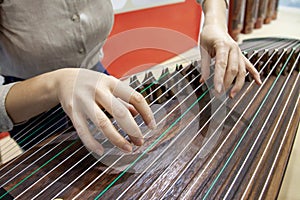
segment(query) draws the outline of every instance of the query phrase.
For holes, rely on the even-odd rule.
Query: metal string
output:
[[[104,155],[95,163],[90,167],[86,170],[85,171],[83,174],[85,173],[97,163],[102,160],[103,157],[104,159],[104,156],[108,155],[109,152],[108,152]],[[96,178],[99,179],[106,171],[108,171],[114,164],[119,161],[122,157],[121,157],[115,161],[116,162],[112,164],[108,169],[101,174],[102,175]],[[158,124],[167,118],[172,112],[172,111],[176,110],[179,106],[176,107],[166,116],[161,120]],[[182,92],[187,86],[188,88],[188,83],[186,86],[179,91],[173,96],[176,96]],[[154,113],[155,114],[165,105],[166,105],[173,99],[170,99],[166,102],[165,102],[163,106]],[[68,187],[72,184],[77,180],[79,179],[77,178],[71,182],[67,187]],[[57,196],[61,194],[66,188],[64,188],[63,191],[56,195]],[[194,77],[194,78],[191,82],[195,80],[198,77]],[[96,181],[96,179],[91,183],[88,185],[90,185]],[[90,186],[87,186],[84,190],[88,188]],[[146,135],[150,133],[151,132],[149,132],[144,136],[148,136]],[[169,90],[172,88],[167,89]],[[199,88],[198,86],[197,90]],[[167,92],[166,90],[165,94]],[[187,96],[186,100],[188,98]],[[181,105],[183,102],[180,104]],[[112,149],[111,150],[112,152]]]
[[[209,90],[213,89],[210,87],[185,111],[178,119],[173,122],[171,126],[158,137],[144,152],[136,159],[116,178],[94,199],[99,199],[108,189],[124,175],[128,170],[140,160],[143,156],[159,142],[174,126],[190,111],[207,93],[208,95]]]
[[[83,160],[88,156],[92,154],[91,152],[86,155],[79,161],[76,163],[69,169],[60,176],[55,180],[44,189],[32,199],[36,198],[40,194],[47,188],[54,184],[55,182],[65,174],[76,166]],[[73,155],[76,153],[72,153],[72,155],[65,159],[58,165],[55,167],[50,171],[33,184],[19,195],[18,197],[32,187],[33,187],[33,185],[37,183],[45,177],[46,177],[46,175],[53,171],[67,160]],[[172,76],[167,80],[162,84],[165,84],[180,73],[183,69],[181,69]],[[165,92],[158,97],[157,98],[156,100],[159,99],[166,93],[176,85],[173,85],[172,88],[170,88]],[[180,79],[183,80],[185,78],[194,71],[197,69],[195,69],[191,71],[182,78]],[[156,90],[160,88],[157,88],[154,90],[149,94],[144,98],[146,98],[156,91]],[[75,152],[77,152],[83,148],[85,147],[83,146],[82,146]],[[150,104],[151,107],[155,101],[155,100]],[[107,140],[107,139],[100,144],[102,144],[109,140]],[[165,75],[164,73],[161,78],[160,76],[160,79],[164,77]],[[141,126],[142,124],[138,125]],[[140,92],[143,93],[143,91]],[[97,163],[96,161],[95,165]]]
[[[217,132],[217,131],[230,115],[234,110],[236,107],[245,96],[252,86],[253,86],[255,82],[254,79],[246,90],[241,96],[235,104],[231,109],[229,112],[220,124],[216,129],[197,153],[193,158],[191,161],[189,161],[188,165],[184,167],[183,171],[181,173],[169,188],[164,194],[162,198],[164,198],[167,193],[168,195],[168,193],[173,187],[180,178],[181,177],[182,177],[185,172],[189,167],[197,158],[202,152],[203,150],[211,140]],[[260,59],[268,52],[266,50],[260,57],[255,64],[255,65],[259,63]],[[260,72],[261,73],[264,69],[266,67],[263,67]],[[241,115],[239,120],[244,116],[242,115]],[[228,99],[228,96],[227,98],[225,101],[229,100]],[[254,55],[255,54],[251,55],[254,56]],[[206,165],[209,166],[209,165],[210,164]],[[249,75],[249,72],[248,73]]]
[[[99,194],[98,197],[101,196],[102,196],[103,192]],[[78,195],[77,194],[77,196],[78,196]],[[75,198],[76,198],[76,197],[75,196]],[[97,200],[97,197],[96,198]]]
[[[187,193],[192,190],[196,183],[202,175],[207,168],[208,168],[210,164],[221,149],[232,133],[235,128],[246,112],[262,88],[265,83],[266,82],[264,82],[254,96],[248,105],[244,110],[244,111],[241,115],[239,119],[238,119],[236,123],[231,130],[227,135],[227,136],[223,141],[222,143],[214,154],[213,156],[210,160],[206,165],[204,169],[203,170],[194,183],[187,192],[183,198],[186,198]],[[264,68],[265,68],[272,58],[276,53],[278,51],[275,51],[268,60],[264,66],[261,70],[261,72],[262,72]],[[272,74],[270,72],[267,78]],[[219,126],[216,130],[217,130],[221,127]],[[253,84],[254,82],[250,83]],[[230,110],[233,111],[233,110],[234,109]],[[168,192],[170,190],[169,188]],[[195,158],[196,160],[196,155]],[[224,120],[225,122],[225,119]]]
[[[219,107],[206,122],[200,129],[192,139],[186,144],[184,148],[177,156],[169,166],[165,170],[165,173],[169,168],[181,155],[189,146],[198,135],[210,121],[217,113],[223,105],[229,98],[230,97],[226,97],[226,98],[222,104]],[[132,182],[130,186],[124,191],[122,193],[117,199],[119,199],[125,194],[128,189],[129,191],[129,187],[132,187],[135,182],[145,173],[147,169],[151,167],[154,163],[153,161],[148,167],[134,182]],[[150,189],[151,186],[155,184],[158,179],[164,175],[164,173],[161,173],[157,179],[156,177],[156,181],[154,181],[151,185],[143,194],[140,198],[141,199],[143,198]],[[216,98],[214,96],[209,103],[202,109],[194,119],[201,114],[206,107]],[[256,53],[255,53],[249,58],[251,59]],[[168,148],[172,145],[167,145],[169,146],[165,148]],[[262,58],[263,56],[266,52],[261,56]],[[247,76],[249,73],[249,72],[245,75]],[[205,143],[203,147],[207,145]],[[158,156],[160,157],[162,154],[162,153]],[[177,138],[173,140],[175,140],[179,137],[175,137]],[[213,137],[214,135],[210,136]],[[199,153],[201,150],[200,148]],[[256,63],[258,63],[259,59],[258,61]],[[220,123],[223,124],[223,123],[224,122]],[[209,142],[209,141],[210,140],[206,141]],[[156,161],[158,159],[157,157]],[[257,64],[253,64],[255,65]]]
[[[24,178],[27,179],[28,179],[28,177]],[[181,71],[176,72],[179,73]],[[58,145],[57,144],[57,146],[58,146]],[[70,145],[70,147],[71,147],[71,146]],[[53,149],[54,149],[54,148],[53,147]],[[65,148],[65,150],[66,150],[66,149]],[[43,164],[43,166],[44,166],[44,165]],[[36,172],[36,171],[35,170],[35,172]],[[14,188],[15,188],[15,187],[14,186]],[[10,189],[10,191],[11,191],[11,190]]]
[[[151,77],[150,76],[150,78],[151,78]],[[136,81],[136,80],[135,79],[135,81]],[[48,116],[48,118],[49,118],[49,117]],[[43,121],[44,121],[44,120],[43,119]],[[22,132],[22,131],[21,130],[21,132]],[[32,141],[32,140],[31,139],[31,141]]]
[[[295,67],[295,64],[293,68],[290,72],[284,83],[280,92],[277,96],[277,97],[268,115],[265,119],[265,121],[259,133],[258,133],[256,138],[246,157],[243,162],[242,166],[241,167],[230,186],[226,194],[225,195],[224,199],[226,199],[240,174],[251,154],[258,140],[262,133],[262,131],[267,123],[267,122],[269,119],[281,96],[292,73]],[[248,191],[250,183],[252,183],[254,177],[256,173],[256,169],[254,173],[255,174],[253,174],[245,191],[245,192]],[[259,163],[257,166],[259,166],[261,161],[261,159]],[[265,152],[267,148],[266,148],[264,152],[265,154]],[[271,141],[272,137],[271,138],[269,141]],[[297,61],[299,57],[300,56],[298,56]],[[278,123],[280,120],[279,118]],[[285,66],[287,64],[286,62]],[[269,145],[266,146],[268,147]],[[291,96],[291,93],[290,94]]]
[[[261,194],[259,198],[260,199],[262,199],[262,195],[264,192],[266,188],[267,184],[268,182],[269,184],[271,174],[272,174],[276,163],[277,163],[278,158],[280,153],[281,153],[281,149],[282,149],[288,133],[289,128],[291,124],[293,118],[290,118],[287,128],[284,134],[283,139],[281,142],[280,146],[275,158],[275,162],[273,162],[273,164],[268,175],[267,179],[261,192]],[[297,109],[297,107],[294,107],[294,109],[292,113],[292,117],[294,115]],[[296,106],[297,104],[298,106],[300,98],[299,100],[300,94],[297,99]],[[299,76],[298,74],[297,81],[299,80]]]
[[[53,142],[53,138],[51,141],[47,143],[42,147],[38,150],[36,151],[24,160],[21,160],[23,161],[17,164],[19,165],[16,165],[13,169],[15,168],[28,159],[32,156],[36,154],[38,152],[44,147],[48,145],[52,140]],[[68,122],[70,122],[69,118],[67,123],[66,121],[63,125],[62,125],[55,130],[57,130],[61,128],[66,125],[67,125]],[[36,145],[40,143],[45,140],[47,136],[44,138],[38,143]],[[23,152],[23,154],[27,152],[33,148],[34,147],[32,147],[27,150],[28,151]],[[54,124],[55,125],[57,124],[62,120],[64,119],[60,119],[59,121]],[[151,79],[152,77],[152,76],[147,79],[145,80],[147,81]],[[141,86],[142,86],[142,82],[140,85],[135,88],[136,89]],[[138,80],[135,80],[131,83],[133,83]],[[4,168],[3,166],[0,171],[4,169]],[[5,174],[0,177],[0,178],[4,176],[5,175],[7,174]],[[63,134],[62,132],[59,136]],[[44,132],[40,133],[41,134]],[[12,169],[9,171],[10,172]],[[44,131],[46,131],[45,129]]]
[[[228,164],[231,159],[233,155],[236,151],[239,146],[250,128],[251,124],[252,125],[258,114],[262,108],[262,107],[265,103],[270,94],[270,93],[274,87],[277,82],[279,78],[279,77],[285,68],[287,66],[285,65],[282,69],[277,77],[273,83],[270,90],[269,91],[265,97],[262,103],[255,114],[246,130],[245,131],[238,143],[235,147],[229,158],[228,158],[226,162],[222,168],[220,172],[213,182],[211,186],[209,188],[204,197],[204,199],[206,199],[219,178]],[[294,50],[293,50],[288,59],[287,60],[287,61],[290,60],[291,57]]]
[[[287,104],[292,94],[292,92],[290,92],[290,93],[281,113],[274,129],[263,153],[259,161],[251,178],[243,195],[244,196],[249,189],[250,185],[253,181],[253,179],[257,173],[257,171],[261,164],[263,158],[265,157],[266,151],[268,149],[276,131],[280,121],[287,106]],[[285,88],[293,71],[295,68],[300,55],[297,56],[297,60],[295,63],[293,67],[285,81],[284,85],[283,85],[281,90],[277,97],[276,102],[275,100],[274,104],[271,109],[268,116],[267,115],[266,121],[263,125],[262,129],[263,129],[269,119],[271,115],[271,114],[275,108],[277,103]],[[248,155],[251,153],[257,141],[257,139],[252,146],[252,147]],[[297,81],[295,81],[295,83],[293,87],[293,89],[295,88]],[[263,131],[261,130],[258,135],[259,136],[262,132]],[[244,162],[247,162],[248,156],[247,157]],[[298,81],[299,75],[299,74],[298,74],[297,79]],[[284,64],[287,65],[287,64],[288,63]]]

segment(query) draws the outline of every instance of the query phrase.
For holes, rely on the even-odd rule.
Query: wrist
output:
[[[216,30],[221,31],[225,33],[229,32],[228,31],[228,30],[227,26],[222,24],[216,23],[204,23],[203,28],[203,30],[206,29]]]
[[[51,72],[49,72],[49,79],[51,80],[52,84],[50,82],[49,87],[53,92],[53,96],[58,103],[61,102],[61,96],[62,96],[61,92],[63,92],[63,86],[68,84],[69,82],[73,82],[73,78],[75,77],[75,73],[77,72],[77,69],[71,68],[62,68],[64,69],[59,69],[55,71]]]
[[[226,1],[214,0],[207,0],[205,1],[204,2],[203,9],[205,16],[204,22],[204,26],[210,25],[214,25],[219,27],[227,32],[226,7]]]

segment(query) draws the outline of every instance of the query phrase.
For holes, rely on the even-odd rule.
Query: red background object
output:
[[[195,0],[186,0],[185,2],[135,11],[115,15],[115,21],[113,29],[104,47],[104,54],[103,65],[106,67],[110,74],[119,78],[127,73],[134,73],[138,71],[142,71],[156,64],[160,63],[197,45],[200,21],[202,12],[201,7],[197,4]]]
[[[7,132],[3,132],[1,133],[0,134],[0,140],[6,137],[10,136],[11,135]]]

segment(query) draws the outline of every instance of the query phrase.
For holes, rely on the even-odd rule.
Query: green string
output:
[[[158,82],[160,80],[165,77],[165,76],[169,74],[168,70],[167,72],[160,76],[159,79],[153,82],[148,86],[141,91],[140,93],[142,94],[143,93],[148,89]]]
[[[63,111],[61,111],[61,112],[56,115],[56,116],[52,118],[48,121],[42,125],[37,128],[39,129],[37,129],[30,134],[22,140],[19,142],[17,143],[20,145],[30,137],[36,133],[51,122],[55,119],[58,118],[62,113],[63,115]]]
[[[134,165],[149,151],[174,127],[194,106],[211,90],[213,86],[212,86],[207,90],[191,105],[176,121],[172,123],[170,127],[161,134],[145,151],[135,160],[116,178],[96,197],[95,196],[95,200],[97,200],[108,190],[131,168]]]
[[[20,185],[25,181],[27,180],[37,172],[48,164],[64,152],[72,146],[77,142],[80,140],[76,140],[74,141],[69,145],[62,150],[57,154],[50,159],[42,165],[37,169],[30,174],[18,183],[12,187],[12,188],[7,191],[1,196],[0,195],[0,199],[1,199]]]
[[[268,92],[264,99],[262,103],[256,112],[249,125],[243,134],[239,141],[236,145],[229,157],[222,168],[218,175],[215,179],[210,187],[206,193],[203,199],[206,199],[214,186],[218,180],[232,158],[238,148],[249,130],[254,121],[258,115],[270,94],[278,80],[288,63],[291,58],[291,57],[296,49],[299,45],[297,45],[292,51],[289,56],[281,70],[279,74],[276,78]]]
[[[12,191],[20,185],[25,181],[27,180],[33,175],[41,169],[48,164],[65,151],[76,143],[79,140],[76,140],[50,159],[37,169],[18,183],[15,185],[5,193],[1,196],[0,195],[0,199],[1,199],[7,195],[8,193]],[[57,118],[63,113],[63,111],[61,112],[50,120],[46,123],[41,126],[36,130],[31,133],[31,134],[26,137],[21,141],[17,144],[20,144],[27,140],[30,137],[40,130],[45,126],[56,119]],[[167,72],[162,75],[161,75],[157,81],[152,83],[142,91],[140,92],[142,93],[144,92],[152,86],[158,81],[166,76],[169,72]]]

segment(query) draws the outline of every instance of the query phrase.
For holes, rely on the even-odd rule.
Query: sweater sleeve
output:
[[[0,132],[8,131],[12,129],[13,127],[13,123],[9,116],[8,115],[6,111],[5,105],[6,97],[8,93],[11,88],[15,83],[11,83],[13,84],[4,85],[0,85]]]

